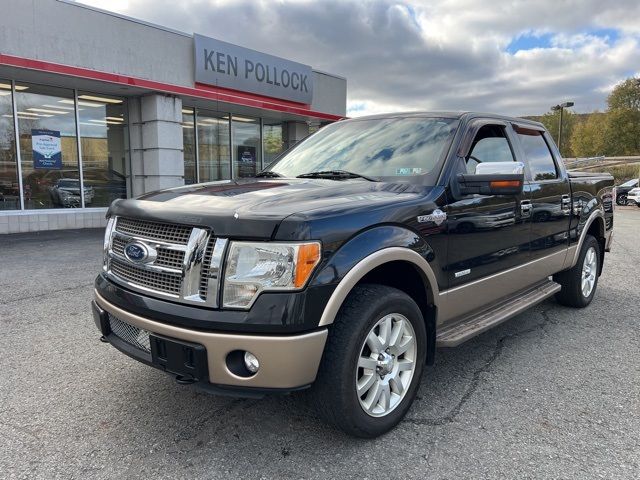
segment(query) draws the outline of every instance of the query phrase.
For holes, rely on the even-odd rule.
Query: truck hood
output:
[[[347,180],[303,179],[246,179],[235,181],[215,182],[157,191],[134,199],[115,201],[108,214],[162,222],[190,224],[196,226],[205,226],[211,228],[217,236],[233,236],[237,238],[271,238],[282,220],[294,214],[306,221],[315,218],[340,215],[346,212],[353,213],[361,209],[368,209],[414,200],[424,194],[427,187],[403,183],[371,182],[359,179]]]

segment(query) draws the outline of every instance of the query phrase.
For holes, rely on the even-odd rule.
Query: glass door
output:
[[[232,119],[233,129],[234,178],[254,177],[262,168],[261,134],[260,119],[233,115]]]
[[[198,158],[200,177],[200,181],[203,182],[231,179],[230,127],[228,115],[217,113],[209,113],[197,111],[197,120]]]

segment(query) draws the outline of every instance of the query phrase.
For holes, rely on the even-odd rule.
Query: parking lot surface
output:
[[[594,302],[584,311],[562,307],[550,300],[455,349],[439,350],[435,366],[426,368],[416,403],[399,427],[375,441],[352,439],[321,424],[298,395],[247,400],[210,396],[176,384],[171,377],[126,357],[109,345],[100,343],[89,309],[93,280],[101,266],[102,231],[88,230],[0,236],[0,476],[4,478],[349,478],[640,478],[640,242],[640,208],[617,209],[614,250],[607,257]]]

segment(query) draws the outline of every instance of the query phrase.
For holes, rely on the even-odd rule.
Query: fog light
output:
[[[244,360],[245,366],[251,373],[255,373],[259,370],[260,366],[259,362],[256,356],[251,353],[247,351],[247,352],[244,353]]]

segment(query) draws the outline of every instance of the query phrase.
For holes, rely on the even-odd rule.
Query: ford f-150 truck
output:
[[[294,147],[256,177],[172,188],[113,203],[108,211],[103,270],[96,279],[92,314],[104,340],[135,359],[171,374],[181,383],[193,383],[214,393],[248,396],[310,388],[309,397],[325,420],[353,435],[370,438],[391,429],[403,418],[415,397],[424,365],[432,365],[438,347],[453,347],[553,296],[563,305],[585,308],[593,299],[613,233],[613,179],[609,174],[567,173],[555,144],[540,123],[502,116],[471,113],[410,113],[363,117],[329,124]]]

